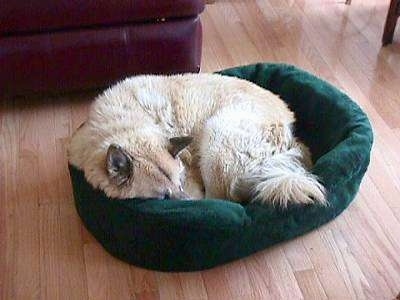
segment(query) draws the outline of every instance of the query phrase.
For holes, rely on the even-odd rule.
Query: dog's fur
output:
[[[187,198],[183,190],[185,173],[200,171],[207,198],[223,198],[239,202],[251,199],[264,203],[270,203],[285,207],[290,203],[326,203],[323,187],[307,169],[312,166],[307,148],[294,137],[291,127],[295,120],[294,115],[278,96],[249,82],[235,78],[212,74],[187,74],[170,76],[140,76],[126,79],[106,91],[96,99],[90,110],[89,118],[73,136],[69,146],[69,160],[71,164],[83,170],[87,179],[93,186],[102,190],[109,196],[115,198],[149,197],[154,198]]]

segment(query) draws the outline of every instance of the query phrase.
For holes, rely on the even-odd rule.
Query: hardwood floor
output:
[[[395,35],[394,44],[381,49],[381,37],[389,0],[353,0],[350,6],[335,0],[217,0],[208,6],[202,17],[204,29],[203,71],[212,71],[236,65],[262,61],[282,61],[297,65],[316,74],[340,87],[356,100],[368,114],[374,127],[376,141],[373,148],[371,165],[356,200],[344,213],[331,223],[307,235],[221,267],[201,272],[173,274],[148,271],[124,264],[108,255],[82,226],[73,205],[65,153],[65,143],[72,132],[85,118],[88,106],[95,93],[74,94],[57,97],[41,97],[6,99],[0,100],[0,299],[271,299],[394,299],[400,290],[400,35]]]

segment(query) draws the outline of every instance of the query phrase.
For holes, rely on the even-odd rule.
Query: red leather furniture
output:
[[[198,72],[200,67],[202,34],[199,15],[204,8],[204,0],[28,0],[0,1],[0,93],[13,94],[23,94],[28,92],[61,91],[82,89],[105,86],[130,75],[148,73],[167,73]]]

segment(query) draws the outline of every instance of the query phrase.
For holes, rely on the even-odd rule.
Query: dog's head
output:
[[[143,149],[139,152],[135,153],[116,144],[111,144],[108,149],[106,157],[106,171],[111,185],[113,185],[115,190],[119,190],[120,194],[128,197],[167,199],[173,198],[178,199],[187,199],[188,197],[183,190],[185,175],[184,166],[178,155],[192,142],[192,137],[184,137],[179,137],[171,138],[166,145],[155,147],[149,147],[149,149]]]

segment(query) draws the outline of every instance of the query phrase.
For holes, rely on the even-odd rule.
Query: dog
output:
[[[171,76],[147,75],[128,78],[116,84],[97,97],[91,107],[87,121],[73,134],[68,149],[69,163],[84,171],[86,179],[93,187],[100,189],[109,197],[123,199],[129,198],[188,199],[195,197],[185,189],[188,177],[199,181],[197,185],[203,188],[206,198],[228,199],[235,202],[253,201],[285,208],[290,204],[315,204],[327,205],[324,187],[310,171],[312,166],[310,153],[306,146],[294,136],[292,128],[295,121],[294,114],[280,97],[250,82],[241,79],[215,74],[184,74]]]

